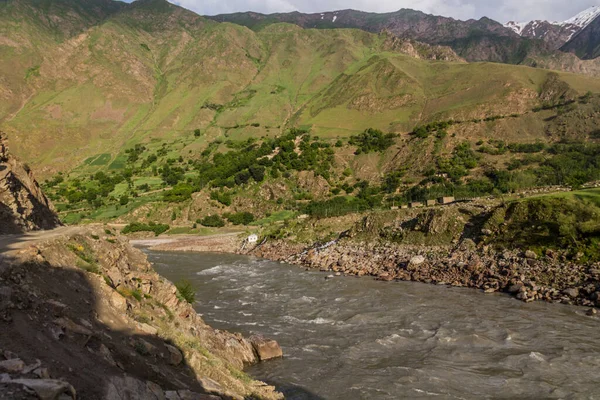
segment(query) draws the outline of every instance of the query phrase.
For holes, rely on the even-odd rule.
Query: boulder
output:
[[[575,288],[571,288],[563,290],[563,293],[571,298],[577,298],[579,295],[579,289]]]
[[[61,394],[68,394],[72,399],[76,399],[76,390],[67,382],[50,379],[15,379],[10,381],[10,383],[22,385],[34,391],[41,400],[56,400]]]
[[[177,391],[166,391],[165,394],[165,399],[168,400],[181,400],[181,398],[178,393]]]
[[[112,306],[121,311],[124,312],[127,310],[127,302],[125,298],[119,293],[115,290],[110,290],[109,297],[109,302]]]
[[[537,254],[531,250],[527,250],[525,253],[525,258],[534,260],[538,258]]]
[[[414,257],[412,257],[409,262],[409,265],[412,266],[417,266],[423,264],[426,260],[424,256],[420,255]]]
[[[165,345],[168,350],[170,354],[169,363],[176,366],[182,363],[183,359],[183,355],[179,349],[173,346],[167,344]]]
[[[258,335],[254,335],[249,338],[253,348],[257,356],[260,361],[264,361],[272,359],[281,358],[283,354],[282,350],[278,343],[274,340],[265,338],[265,337]]]
[[[92,334],[91,330],[82,326],[77,324],[68,318],[64,317],[63,318],[59,318],[54,321],[55,324],[64,329],[71,332],[83,335],[91,336]]]
[[[0,361],[0,372],[13,373],[19,373],[25,368],[25,364],[21,359],[17,358],[12,358],[14,359],[3,360],[5,361]]]
[[[522,283],[515,283],[517,284],[510,285],[507,290],[508,292],[509,293],[514,294],[519,293],[524,286]]]
[[[143,381],[133,377],[125,375],[126,376],[116,376],[110,377],[107,386],[106,391],[102,400],[162,400],[169,399],[162,390],[158,390],[158,385],[148,381]],[[174,400],[180,400],[176,398],[171,398]]]

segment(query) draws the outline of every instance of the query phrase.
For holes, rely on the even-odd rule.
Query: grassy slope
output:
[[[522,117],[490,123],[466,124],[450,129],[453,137],[445,140],[440,149],[435,150],[433,143],[414,142],[407,136],[380,158],[373,155],[354,158],[350,152],[338,152],[340,165],[351,165],[363,179],[376,176],[394,164],[406,164],[423,169],[434,151],[449,152],[458,141],[498,138],[513,141],[547,140],[545,114],[526,114],[541,101],[538,96],[550,72],[533,68],[498,64],[427,61],[389,50],[384,44],[385,37],[351,29],[322,30],[304,29],[288,24],[273,24],[257,32],[237,25],[209,21],[183,9],[160,1],[146,1],[131,6],[89,29],[85,18],[77,27],[85,33],[74,36],[43,32],[44,26],[22,11],[7,7],[3,9],[0,18],[15,23],[20,17],[29,21],[18,31],[22,41],[35,44],[27,55],[8,57],[16,72],[2,78],[29,90],[31,96],[14,116],[7,110],[1,110],[2,128],[13,134],[12,150],[46,175],[78,166],[81,173],[123,166],[122,148],[141,142],[181,140],[178,152],[187,156],[200,151],[216,137],[236,139],[278,135],[288,126],[311,126],[313,134],[332,139],[358,133],[369,126],[406,135],[417,124],[450,118],[469,119],[516,113]],[[600,80],[561,72],[560,78],[577,92],[600,91]],[[30,96],[15,89],[8,103],[16,111],[23,97]],[[0,41],[0,52],[10,53],[17,50]],[[197,128],[202,130],[201,137],[189,141],[190,133]],[[41,68],[28,74],[28,68],[37,63]],[[39,46],[33,38],[38,36],[46,39]]]

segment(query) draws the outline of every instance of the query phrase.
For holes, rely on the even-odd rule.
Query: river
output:
[[[305,271],[298,267],[238,255],[187,253],[167,253],[146,251],[157,272],[173,281],[189,279],[197,289],[195,308],[212,327],[248,334],[260,333],[277,340],[283,348],[285,359],[260,364],[247,370],[253,377],[274,384],[290,399],[370,399],[482,399],[486,398],[571,399],[600,399],[600,319],[586,316],[584,308],[539,302],[526,304],[501,294],[486,295],[476,290],[405,282],[382,283],[368,278],[340,277],[325,279],[327,274]]]

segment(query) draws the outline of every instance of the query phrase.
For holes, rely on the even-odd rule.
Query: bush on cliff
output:
[[[179,300],[188,302],[189,304],[193,304],[195,300],[195,295],[196,291],[190,281],[186,280],[183,280],[176,283],[175,285],[177,289],[177,296]]]

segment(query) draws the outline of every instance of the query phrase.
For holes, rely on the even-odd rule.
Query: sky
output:
[[[592,6],[600,5],[600,0],[448,0],[168,0],[173,3],[182,6],[202,15],[212,15],[226,13],[249,11],[268,13],[298,11],[307,13],[340,10],[349,8],[363,11],[380,12],[396,11],[402,8],[412,8],[431,14],[447,16],[463,20],[473,18],[478,19],[485,16],[504,23],[512,20],[520,22],[536,19],[555,21],[565,20]]]

